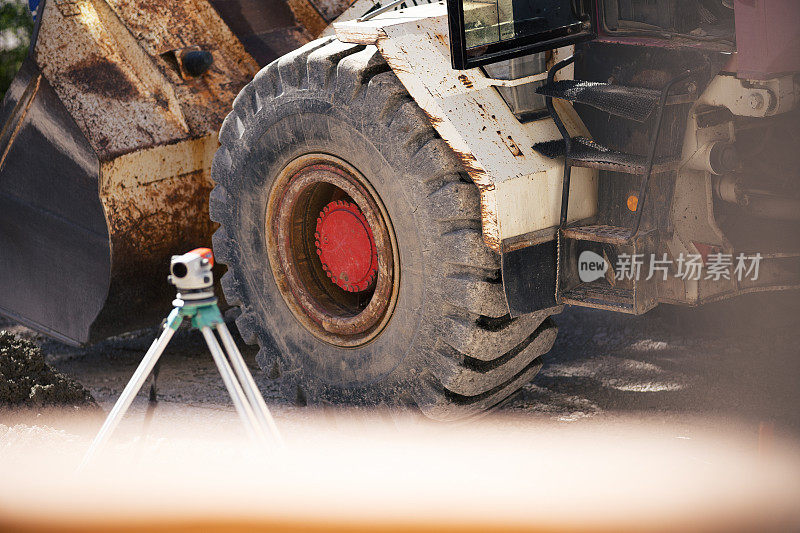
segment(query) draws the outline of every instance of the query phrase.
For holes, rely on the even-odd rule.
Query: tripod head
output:
[[[214,298],[212,269],[214,262],[213,252],[207,248],[198,248],[181,255],[171,257],[170,274],[167,280],[178,289],[177,297],[182,300],[197,300]]]

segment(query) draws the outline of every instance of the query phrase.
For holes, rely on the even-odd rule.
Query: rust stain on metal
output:
[[[484,172],[473,155],[472,154],[453,149],[456,156],[467,171],[476,183],[484,183]]]
[[[286,302],[295,316],[320,338],[339,346],[356,346],[367,342],[380,332],[388,321],[397,298],[399,278],[395,270],[399,257],[393,232],[384,219],[385,209],[376,202],[355,169],[350,168],[342,161],[323,154],[308,154],[293,161],[281,172],[268,202],[265,220],[269,237],[267,247],[274,276]],[[378,271],[372,295],[362,308],[360,303],[357,311],[349,308],[353,305],[336,298],[337,291],[329,292],[323,284],[309,282],[309,278],[325,280],[325,274],[319,261],[309,261],[297,254],[292,244],[312,237],[304,234],[295,205],[308,195],[310,190],[321,184],[331,184],[351,197],[361,210],[373,232],[378,258]]]
[[[190,243],[209,244],[212,227],[208,214],[208,196],[213,186],[210,176],[211,161],[217,144],[216,136],[165,146],[157,147],[120,157],[101,165],[101,178],[100,197],[105,209],[112,245],[113,269],[144,268],[142,262],[154,262],[155,268],[163,268],[163,259]]]
[[[482,222],[484,239],[490,248],[499,251],[500,237],[508,237],[552,227],[551,219],[560,207],[555,192],[560,192],[560,181],[555,174],[559,163],[526,151],[522,146],[532,146],[531,139],[551,139],[558,133],[550,121],[519,122],[506,103],[480,72],[466,72],[454,71],[440,62],[431,62],[431,58],[446,53],[441,37],[447,35],[447,10],[443,2],[428,6],[423,6],[403,17],[373,19],[365,24],[346,22],[336,25],[337,34],[345,41],[350,34],[369,35],[377,42],[380,51],[416,102],[432,116],[431,122],[456,155],[479,189],[481,197]],[[571,211],[585,219],[594,214],[596,193],[594,174],[581,168],[574,181],[575,194],[582,199]],[[573,110],[564,114],[564,121],[570,134],[589,134]],[[537,200],[537,208],[531,211],[512,187]],[[544,178],[534,180],[527,177],[540,174]],[[378,38],[379,34],[390,36]]]
[[[458,149],[448,140],[448,135],[440,135],[446,144],[451,148],[463,167],[479,190],[480,197],[483,239],[487,246],[492,250],[499,253],[501,248],[500,230],[498,218],[498,210],[493,180],[486,173],[473,154]],[[384,30],[379,28],[371,35],[377,35],[374,40],[383,57],[395,73],[399,75],[410,73],[408,62],[401,59],[408,54],[401,45],[397,45],[392,53],[387,53],[382,43],[388,39]],[[437,116],[421,105],[420,107],[434,127],[438,132],[448,119],[444,117]],[[462,74],[458,76],[459,82],[471,88],[473,84],[466,75]],[[337,33],[345,33],[343,29],[337,29]],[[479,102],[478,104],[485,115],[485,110]],[[437,98],[428,90],[432,98]],[[496,119],[492,114],[492,119]]]
[[[112,244],[113,270],[137,272],[151,263],[160,271],[171,254],[187,245],[197,246],[209,244],[213,225],[208,215],[208,197],[213,186],[206,169],[135,187],[121,186],[102,198],[108,219]]]
[[[357,26],[336,27],[336,36],[340,41],[353,44],[372,45],[377,45],[380,49],[380,41],[387,38],[386,34],[382,29],[366,28],[361,28]],[[386,58],[388,63],[390,59]]]
[[[489,187],[479,187],[480,196],[482,227],[482,233],[484,241],[488,248],[500,254],[502,245],[500,237],[500,229],[498,219],[498,209],[496,197],[494,193],[494,184]]]
[[[120,314],[130,313],[132,308],[150,319],[147,309],[170,304],[163,298],[170,293],[166,289],[165,267],[171,255],[199,246],[210,246],[213,232],[217,226],[209,218],[208,199],[213,183],[210,177],[211,160],[218,144],[215,134],[203,138],[141,150],[101,163],[100,198],[105,211],[110,239],[112,260],[111,283],[108,301],[99,320],[101,324],[120,320]]]
[[[256,73],[258,66],[206,0],[166,3],[153,0],[81,0],[79,15],[66,17],[52,4],[46,3],[36,49],[37,63],[101,160],[108,161],[120,155],[152,146],[171,144],[189,138],[196,138],[216,132],[239,91]],[[169,60],[168,51],[195,47],[210,51],[214,60],[212,67],[200,77],[189,80],[183,79],[178,65]]]
[[[498,130],[497,132],[500,136],[506,146],[514,157],[520,157],[524,155],[521,150],[510,135],[503,136],[502,132]]]
[[[454,148],[447,138],[442,138],[451,149],[478,189],[480,197],[482,226],[482,233],[485,244],[493,251],[500,253],[501,247],[500,231],[497,213],[497,204],[495,196],[495,187],[473,155]],[[436,129],[443,123],[443,119],[433,116],[427,110],[422,110]]]
[[[77,0],[56,0],[56,5],[64,17],[68,17],[75,16],[80,14],[80,9]]]
[[[169,305],[165,266],[172,255],[199,246],[211,247],[211,237],[217,225],[209,219],[208,197],[213,186],[209,176],[210,172],[206,169],[135,187],[117,187],[102,199],[108,222],[112,256],[111,281],[108,300],[99,319],[100,329],[108,321],[136,321],[140,313],[145,320],[152,321],[148,311]]]
[[[584,240],[614,244],[626,244],[629,239],[629,230],[613,226],[603,225],[590,225],[577,228],[565,228],[562,232],[565,237],[576,240]]]
[[[327,28],[328,23],[315,6],[314,4],[307,0],[285,0],[297,20],[311,35],[314,38],[318,37]]]
[[[522,234],[503,239],[503,252],[506,253],[553,240],[557,234],[557,227],[553,227]]]
[[[481,207],[482,233],[485,244],[493,251],[500,253],[501,248],[500,231],[497,213],[497,204],[495,194],[495,185],[486,177],[485,173],[472,154],[466,153],[453,149],[454,153],[470,176],[479,190]]]
[[[364,42],[364,44],[370,44],[374,43],[381,53],[382,57],[395,73],[411,73],[407,63],[404,62],[398,57],[385,53],[382,46],[382,42],[388,38],[386,34],[381,30],[377,37],[372,39],[372,42]]]
[[[443,123],[442,119],[431,114],[426,110],[421,108],[420,108],[435,129],[439,129],[437,128]]]
[[[212,134],[202,138],[184,141],[168,145],[147,148],[123,155],[102,164],[100,192],[102,196],[113,194],[116,188],[132,188],[195,172],[199,170],[210,169],[214,154],[218,146],[217,136]]]
[[[345,11],[353,4],[355,0],[309,0],[326,21],[330,23]]]
[[[136,88],[130,77],[116,64],[97,56],[93,56],[74,64],[65,74],[68,79],[85,91],[97,94],[104,97],[125,100],[133,98],[136,94]]]

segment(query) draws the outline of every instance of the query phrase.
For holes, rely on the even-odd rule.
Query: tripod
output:
[[[185,318],[191,320],[192,327],[201,331],[234,405],[249,434],[256,442],[266,445],[270,443],[270,437],[280,443],[280,435],[268,409],[222,317],[213,293],[203,292],[197,295],[206,297],[195,300],[188,299],[193,293],[186,294],[185,300],[180,292],[173,302],[174,308],[168,316],[162,333],[151,345],[102,426],[83,459],[80,469],[87,465],[93,456],[104,447],[157,363],[167,345]],[[225,349],[223,350],[214,334],[213,329],[217,332]]]

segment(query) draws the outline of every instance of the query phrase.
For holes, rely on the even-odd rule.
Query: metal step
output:
[[[540,86],[535,92],[542,95],[589,105],[610,114],[644,123],[658,106],[661,95],[661,91],[650,89],[609,84],[605,83],[576,80],[564,80]],[[671,105],[694,102],[694,97],[688,94],[678,94],[667,98],[666,104]]]
[[[629,239],[630,229],[623,227],[604,225],[588,225],[584,226],[579,226],[567,227],[562,229],[562,234],[564,238],[573,240],[588,241],[621,245],[629,243]]]
[[[633,314],[636,313],[633,290],[612,287],[602,280],[589,283],[584,283],[566,292],[562,296],[562,301],[566,304],[603,309]]]
[[[571,166],[594,168],[631,174],[642,174],[646,172],[647,161],[646,157],[613,150],[585,137],[573,137],[572,142],[572,148],[569,159]],[[552,158],[564,157],[565,151],[565,143],[563,139],[555,140],[537,143],[532,146],[534,150],[545,157]],[[655,174],[676,169],[679,162],[676,158],[660,157],[654,163],[652,172]]]

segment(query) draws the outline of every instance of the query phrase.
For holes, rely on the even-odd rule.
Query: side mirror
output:
[[[595,26],[597,15],[597,0],[447,0],[452,67],[460,70],[569,45],[595,38]]]

